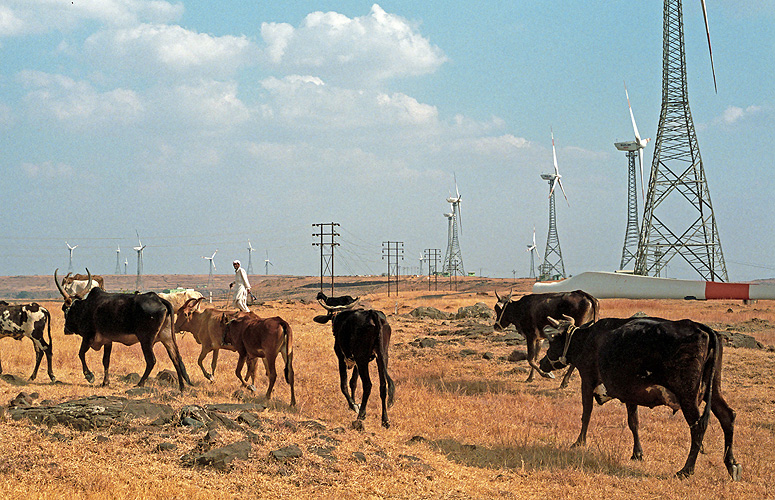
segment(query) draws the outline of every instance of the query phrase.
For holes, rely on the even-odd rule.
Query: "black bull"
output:
[[[500,297],[496,291],[498,302],[494,307],[496,315],[496,321],[493,327],[496,331],[500,331],[513,324],[518,332],[525,337],[527,350],[527,360],[531,368],[527,381],[532,381],[535,371],[546,377],[553,378],[552,374],[542,371],[538,366],[537,361],[544,337],[543,328],[550,325],[546,317],[561,317],[565,315],[572,317],[580,325],[597,319],[599,307],[598,300],[588,293],[581,290],[570,292],[564,292],[533,294],[524,295],[516,301],[511,301],[511,293],[506,297]],[[566,387],[573,371],[572,364],[568,369],[561,383],[561,388]]]
[[[102,386],[109,386],[109,372],[110,356],[113,342],[119,342],[129,346],[139,342],[146,362],[146,369],[137,385],[143,386],[156,362],[153,347],[158,341],[163,344],[176,370],[180,389],[184,390],[184,381],[191,384],[175,340],[173,321],[169,321],[169,331],[164,326],[167,318],[174,318],[171,303],[152,292],[132,294],[126,293],[110,293],[98,288],[87,291],[85,297],[79,295],[71,296],[58,284],[55,270],[54,279],[60,292],[64,298],[63,309],[65,319],[64,334],[79,334],[82,338],[79,354],[85,377],[89,383],[94,382],[94,376],[87,366],[85,355],[89,348],[96,350],[104,347],[103,358],[104,376]]]
[[[643,455],[639,437],[638,406],[655,407],[661,405],[669,406],[675,413],[680,409],[690,428],[691,442],[689,454],[684,466],[677,474],[680,478],[692,475],[708,423],[710,410],[718,419],[724,432],[724,462],[733,480],[740,480],[741,466],[736,462],[732,451],[735,413],[727,404],[721,393],[721,376],[723,348],[718,334],[708,326],[688,320],[673,321],[657,318],[605,318],[596,323],[576,328],[571,318],[566,317],[564,321],[554,321],[557,331],[549,334],[550,344],[540,365],[543,370],[559,369],[569,364],[576,365],[581,377],[582,407],[582,428],[574,446],[584,446],[594,400],[601,404],[615,398],[625,403],[628,415],[628,425],[633,435],[633,460],[641,460]],[[706,402],[701,415],[699,407],[702,400]]]

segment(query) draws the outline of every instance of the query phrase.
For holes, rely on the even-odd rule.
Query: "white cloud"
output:
[[[22,171],[30,178],[51,180],[71,177],[73,174],[73,168],[68,164],[47,161],[39,163],[23,163],[21,166]]]
[[[181,2],[173,3],[161,0],[81,0],[70,2],[62,0],[4,0],[4,5],[0,7],[0,36],[15,36],[33,33],[44,33],[52,30],[67,31],[74,29],[89,21],[94,21],[113,26],[123,26],[134,25],[141,22],[155,22],[160,23],[169,22],[179,19],[183,13],[183,6]]]
[[[173,75],[190,74],[223,78],[234,73],[247,59],[251,46],[249,40],[243,36],[228,36],[216,37],[206,34],[193,32],[176,25],[142,24],[133,27],[113,30],[104,30],[90,36],[84,43],[88,55],[99,57],[104,64],[113,65],[124,71],[130,69],[143,75],[158,78],[160,72],[168,73]]]
[[[368,16],[352,18],[333,12],[314,12],[308,15],[296,29],[286,23],[263,23],[261,27],[262,38],[266,44],[266,60],[289,73],[305,73],[319,75],[325,80],[340,82],[378,83],[392,78],[421,75],[431,73],[447,60],[441,49],[433,45],[417,31],[416,27],[400,16],[387,13],[378,5],[374,3]]]
[[[20,81],[31,90],[25,95],[25,100],[31,113],[78,125],[95,125],[99,123],[112,122],[124,123],[131,122],[140,117],[143,111],[143,106],[139,97],[134,91],[126,89],[116,89],[105,92],[99,92],[88,82],[74,80],[66,76],[33,71],[24,71],[19,74]]]
[[[745,108],[742,108],[734,106],[730,106],[724,111],[722,115],[714,120],[715,123],[722,123],[728,125],[732,125],[759,113],[763,110],[759,106],[752,105]]]

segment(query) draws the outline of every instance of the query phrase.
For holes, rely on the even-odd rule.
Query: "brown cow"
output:
[[[244,386],[255,392],[254,384],[248,386],[241,376],[241,370],[246,361],[248,362],[248,375],[252,374],[253,381],[255,384],[256,358],[262,358],[269,382],[265,398],[269,400],[277,377],[275,363],[278,353],[282,355],[285,362],[284,377],[290,387],[291,397],[290,405],[295,407],[294,373],[292,364],[293,358],[293,336],[291,327],[286,321],[279,317],[261,318],[251,312],[239,312],[234,319],[229,320],[227,324],[227,335],[239,355],[239,359],[234,372]]]

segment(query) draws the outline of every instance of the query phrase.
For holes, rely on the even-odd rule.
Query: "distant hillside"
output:
[[[258,300],[280,300],[285,299],[314,301],[316,293],[320,288],[320,278],[312,276],[252,275],[250,279],[253,293]],[[175,288],[193,288],[208,296],[212,294],[213,301],[224,301],[228,298],[229,284],[234,278],[230,275],[213,275],[212,285],[208,287],[208,275],[147,275],[142,277],[142,291],[162,291]],[[507,294],[511,288],[518,294],[528,293],[532,288],[533,280],[527,279],[512,280],[508,279],[469,277],[460,277],[454,282],[449,278],[439,277],[430,282],[430,292],[492,292],[497,289],[501,293]],[[35,300],[56,299],[60,297],[52,276],[0,276],[0,299],[11,300]],[[386,276],[337,276],[335,280],[334,294],[364,295],[371,293],[387,293],[388,285]],[[136,275],[103,275],[106,289],[112,292],[127,292],[135,290]],[[429,290],[428,277],[409,276],[400,278],[397,292]],[[331,285],[329,278],[324,280],[323,287],[324,292],[330,295]],[[391,282],[391,293],[395,293],[396,283]]]

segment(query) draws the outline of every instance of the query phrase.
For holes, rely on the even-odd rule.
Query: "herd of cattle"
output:
[[[530,373],[554,379],[552,371],[568,367],[561,386],[565,387],[575,367],[581,376],[582,429],[573,446],[584,446],[594,400],[601,404],[616,398],[625,404],[633,440],[633,461],[643,457],[639,436],[638,407],[669,406],[675,413],[680,409],[690,428],[691,444],[686,463],[677,475],[685,478],[693,473],[711,412],[718,418],[724,433],[724,463],[733,480],[740,480],[742,468],[733,457],[734,413],[721,395],[722,343],[714,329],[688,319],[673,321],[657,318],[598,318],[598,300],[583,291],[526,295],[517,300],[497,295],[495,331],[513,325],[526,339]],[[209,306],[197,291],[172,294],[105,292],[102,281],[88,272],[84,275],[66,276],[60,284],[55,270],[54,281],[63,299],[64,333],[82,336],[79,356],[87,382],[95,381],[84,356],[89,349],[103,350],[104,385],[108,385],[111,343],[140,344],[147,365],[138,385],[143,386],[155,364],[153,345],[162,342],[176,370],[181,392],[190,381],[175,340],[175,332],[190,331],[202,349],[197,361],[206,379],[213,380],[220,348],[238,352],[239,358],[235,372],[243,387],[254,390],[258,359],[262,359],[268,381],[266,396],[269,400],[276,380],[275,361],[279,353],[285,362],[284,377],[291,390],[291,405],[295,405],[293,358],[293,333],[290,325],[280,317],[261,318],[253,313],[226,311]],[[390,427],[387,410],[393,403],[395,386],[388,372],[388,352],[392,330],[383,312],[362,307],[354,297],[327,297],[321,293],[316,298],[327,313],[314,317],[315,322],[332,324],[335,353],[338,359],[341,390],[350,408],[363,420],[372,386],[367,365],[376,359],[379,377],[383,427]],[[29,337],[35,345],[36,363],[30,379],[34,381],[44,353],[47,357],[49,378],[54,381],[49,311],[37,304],[11,305],[0,300],[0,324],[2,336]],[[358,378],[363,386],[360,406],[354,400]],[[202,363],[209,352],[213,352],[210,373]],[[547,339],[549,346],[543,358],[538,360],[542,342]],[[243,380],[242,369],[247,364],[247,375]],[[348,383],[347,370],[353,371]]]

